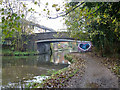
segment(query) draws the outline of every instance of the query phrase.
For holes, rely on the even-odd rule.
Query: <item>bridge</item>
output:
[[[82,41],[78,41],[73,38],[71,38],[69,34],[66,32],[57,32],[54,30],[50,28],[37,24],[33,23],[34,22],[29,22],[25,20],[23,20],[25,25],[26,23],[30,28],[31,26],[34,30],[34,27],[38,27],[38,28],[42,29],[42,31],[44,30],[45,32],[30,34],[26,36],[27,35],[22,35],[22,37],[21,37],[23,41],[27,41],[27,44],[24,44],[23,47],[25,51],[26,49],[29,50],[34,51],[32,50],[40,52],[38,53],[40,54],[47,53],[51,51],[51,44],[49,43],[62,42],[80,42]],[[13,38],[8,38],[6,39],[6,43],[9,43],[10,41],[14,40],[14,36]],[[5,44],[7,45],[9,44]],[[82,46],[84,46],[83,44]]]
[[[70,35],[66,32],[57,32],[54,30],[45,26],[41,25],[35,23],[30,21],[23,20],[21,21],[28,25],[34,29],[34,27],[36,27],[41,29],[43,29],[41,30],[46,32],[38,33],[37,33],[29,35],[29,41],[27,46],[26,47],[27,49],[37,51],[40,53],[38,54],[47,53],[51,51],[51,45],[50,47],[51,44],[49,43],[62,42],[75,42],[75,39],[70,37]],[[79,42],[81,41],[76,41]]]
[[[39,51],[40,54],[49,52],[50,50],[50,43],[57,42],[69,42],[75,40],[69,36],[67,32],[57,32],[54,30],[45,26],[37,24],[34,23],[26,20],[22,20],[19,22],[25,22],[23,23],[29,27],[31,28],[29,29],[35,29],[36,26],[38,30],[39,27],[41,31],[42,30],[43,32],[43,30],[46,32],[35,33],[27,35],[22,35],[21,39],[23,40],[21,41],[26,41],[27,43],[28,44],[23,44],[23,46],[24,50]],[[7,46],[8,45],[11,45],[11,41],[14,40],[14,37],[10,38],[6,38],[5,42]]]
[[[61,42],[74,42],[75,40],[74,39],[69,37],[69,35],[65,32],[58,32],[60,33],[56,32],[46,32],[44,33],[37,33],[32,35],[31,34],[29,38],[30,42],[29,40],[27,48],[29,48],[29,50],[32,50],[37,51],[35,50],[39,51],[40,54],[50,52],[51,48],[50,43]]]

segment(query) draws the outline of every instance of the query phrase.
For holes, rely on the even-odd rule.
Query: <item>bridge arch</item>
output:
[[[51,52],[51,47],[50,43],[61,42],[75,42],[77,40],[65,39],[49,39],[45,40],[39,40],[34,42],[37,44],[37,50],[40,54],[44,53],[48,53]]]

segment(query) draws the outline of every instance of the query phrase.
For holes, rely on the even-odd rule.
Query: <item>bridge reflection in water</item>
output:
[[[68,53],[68,51],[65,51],[61,52],[54,52],[52,55],[48,54],[44,54],[37,56],[19,57],[21,56],[17,57],[3,56],[2,61],[2,85],[5,87],[11,87],[12,84],[14,88],[14,86],[15,84],[18,88],[21,84],[23,88],[26,83],[26,81],[32,79],[36,76],[43,75],[47,75],[48,70],[58,70],[68,66],[68,61],[64,60],[64,54],[67,53]]]

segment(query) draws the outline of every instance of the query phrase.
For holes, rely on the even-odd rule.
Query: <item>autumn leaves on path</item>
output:
[[[86,53],[82,54],[78,53],[74,53],[75,58],[76,57],[79,57],[85,60],[86,61],[85,66],[84,74],[82,75],[79,74],[81,73],[78,73],[82,70],[79,70],[79,71],[75,76],[71,78],[67,84],[67,88],[116,88],[120,87],[118,85],[118,78],[108,69],[102,64],[98,58],[94,57],[93,57],[90,55]]]

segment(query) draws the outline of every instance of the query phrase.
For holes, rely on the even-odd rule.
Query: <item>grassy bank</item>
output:
[[[2,50],[2,56],[25,56],[34,55],[38,55],[38,53],[34,51],[28,51],[24,52],[16,51],[4,50]]]
[[[75,75],[80,69],[81,67],[83,70],[85,61],[83,59],[74,57],[74,55],[68,54],[69,55],[65,55],[65,58],[72,63],[67,67],[56,72],[52,73],[52,75],[48,78],[42,81],[42,83],[33,83],[29,84],[30,85],[26,87],[30,88],[28,87],[37,88],[61,88],[66,86],[68,81],[69,81],[69,79]],[[81,73],[84,73],[82,71],[81,69]]]

